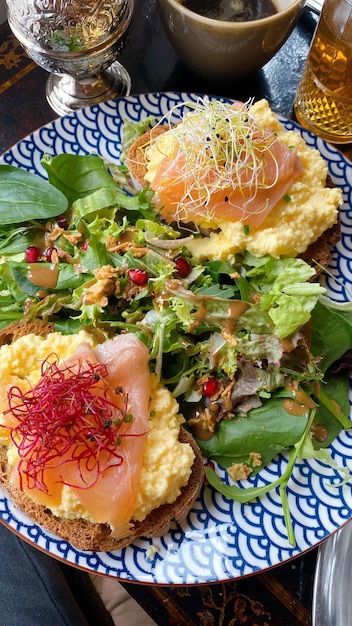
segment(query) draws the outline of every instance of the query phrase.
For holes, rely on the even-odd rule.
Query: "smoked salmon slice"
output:
[[[95,352],[98,362],[103,363],[107,366],[110,395],[113,396],[116,389],[121,388],[128,398],[129,410],[133,418],[126,431],[126,436],[122,435],[119,453],[122,457],[121,465],[112,467],[109,471],[103,474],[92,488],[88,490],[74,490],[81,503],[97,522],[108,522],[112,527],[112,536],[122,536],[126,534],[137,499],[137,492],[142,466],[142,459],[148,427],[150,390],[149,352],[147,348],[134,334],[120,335],[97,346]]]
[[[257,227],[263,223],[268,214],[285,195],[302,170],[302,165],[296,151],[279,139],[273,131],[259,127],[255,120],[244,107],[224,109],[220,103],[213,104],[200,115],[186,115],[182,123],[174,129],[168,129],[166,135],[159,134],[151,144],[149,184],[156,194],[155,200],[157,208],[168,222],[194,222],[205,225],[214,222],[240,222]]]

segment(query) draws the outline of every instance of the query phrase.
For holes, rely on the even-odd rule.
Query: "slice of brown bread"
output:
[[[9,345],[21,337],[32,333],[44,337],[55,330],[53,323],[43,321],[39,320],[13,322],[0,329],[0,346],[5,345]]]
[[[119,549],[128,545],[140,537],[154,537],[163,535],[169,528],[172,521],[180,521],[187,515],[198,495],[204,480],[204,468],[203,459],[199,449],[190,433],[181,426],[179,440],[183,443],[189,443],[194,451],[195,457],[189,482],[182,490],[176,501],[171,504],[165,504],[152,511],[143,521],[135,521],[131,528],[130,534],[126,537],[116,539],[111,536],[111,529],[107,524],[94,523],[81,519],[68,520],[54,516],[50,510],[43,506],[35,503],[26,492],[22,491],[9,478],[6,450],[6,446],[0,446],[0,481],[12,498],[29,517],[46,529],[66,540],[80,550],[107,551]]]
[[[146,160],[145,151],[153,140],[157,138],[157,137],[170,129],[169,125],[158,125],[141,135],[130,145],[126,152],[126,161],[133,183],[136,188],[142,188],[146,187],[145,175],[147,170],[146,167]]]
[[[126,152],[126,160],[132,181],[136,188],[141,188],[146,187],[145,177],[146,171],[146,160],[145,151],[151,141],[161,134],[169,129],[168,125],[160,125],[143,134],[133,142]],[[317,274],[330,264],[335,246],[339,242],[341,235],[340,220],[338,219],[337,223],[323,233],[316,241],[309,245],[305,252],[298,256],[317,268]],[[329,187],[334,187],[330,176],[328,176],[326,186]]]
[[[159,536],[165,533],[173,520],[180,521],[187,515],[198,495],[202,486],[204,478],[204,469],[203,458],[197,445],[190,433],[181,426],[179,437],[179,442],[191,444],[195,456],[189,481],[187,485],[181,489],[181,493],[173,504],[165,504],[152,511],[143,521],[132,522],[129,536],[117,539],[111,536],[111,528],[106,524],[94,523],[81,519],[69,520],[55,516],[46,506],[36,504],[27,493],[21,490],[14,480],[10,480],[10,469],[7,459],[7,447],[0,444],[0,482],[11,497],[28,516],[43,527],[69,542],[80,550],[109,551],[122,548],[140,537],[152,537]],[[52,325],[39,322],[27,325],[12,323],[0,332],[0,345],[8,344],[25,334],[32,332],[45,336],[52,331]]]
[[[320,274],[323,270],[329,266],[332,260],[335,247],[340,240],[341,236],[341,231],[340,218],[337,223],[323,233],[316,241],[309,245],[305,252],[298,256],[316,268],[316,274]]]

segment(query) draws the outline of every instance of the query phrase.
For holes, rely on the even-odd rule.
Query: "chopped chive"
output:
[[[247,224],[245,224],[243,228],[243,231],[244,235],[249,235],[250,229],[249,225]]]
[[[283,198],[285,202],[289,203],[289,201],[290,203],[292,199],[291,198],[288,194],[285,194]]]

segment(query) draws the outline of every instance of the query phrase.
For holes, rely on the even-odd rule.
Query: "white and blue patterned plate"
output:
[[[196,584],[222,581],[252,574],[284,562],[316,545],[352,517],[352,487],[350,483],[338,486],[341,480],[339,473],[321,462],[315,461],[298,462],[288,486],[289,503],[297,545],[293,547],[288,543],[279,493],[274,491],[252,504],[240,504],[227,499],[205,486],[187,519],[180,525],[173,524],[169,532],[161,538],[151,540],[141,539],[123,550],[105,553],[83,552],[41,528],[26,517],[4,492],[0,492],[0,514],[2,521],[14,531],[41,549],[80,568],[121,579],[156,584]],[[96,153],[113,161],[118,161],[120,153],[120,133],[124,120],[136,121],[149,115],[160,117],[177,104],[196,99],[196,95],[188,94],[167,93],[132,96],[94,106],[48,124],[20,142],[2,157],[2,161],[45,175],[40,160],[44,154],[73,153],[81,154]],[[352,164],[347,161],[332,147],[290,121],[282,120],[287,128],[300,131],[309,146],[317,147],[328,164],[331,177],[335,185],[342,187],[344,195],[344,205],[341,211],[342,237],[335,254],[327,284],[331,296],[337,300],[350,300],[352,275]],[[352,432],[343,432],[331,446],[332,455],[338,467],[344,466],[352,470]],[[281,455],[258,475],[250,484],[261,484],[273,481],[287,466],[287,457]]]

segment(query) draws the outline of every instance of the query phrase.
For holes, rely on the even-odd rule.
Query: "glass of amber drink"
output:
[[[338,144],[352,143],[352,0],[325,0],[308,56],[306,64],[297,91],[294,107],[295,114],[300,124],[328,141]]]

